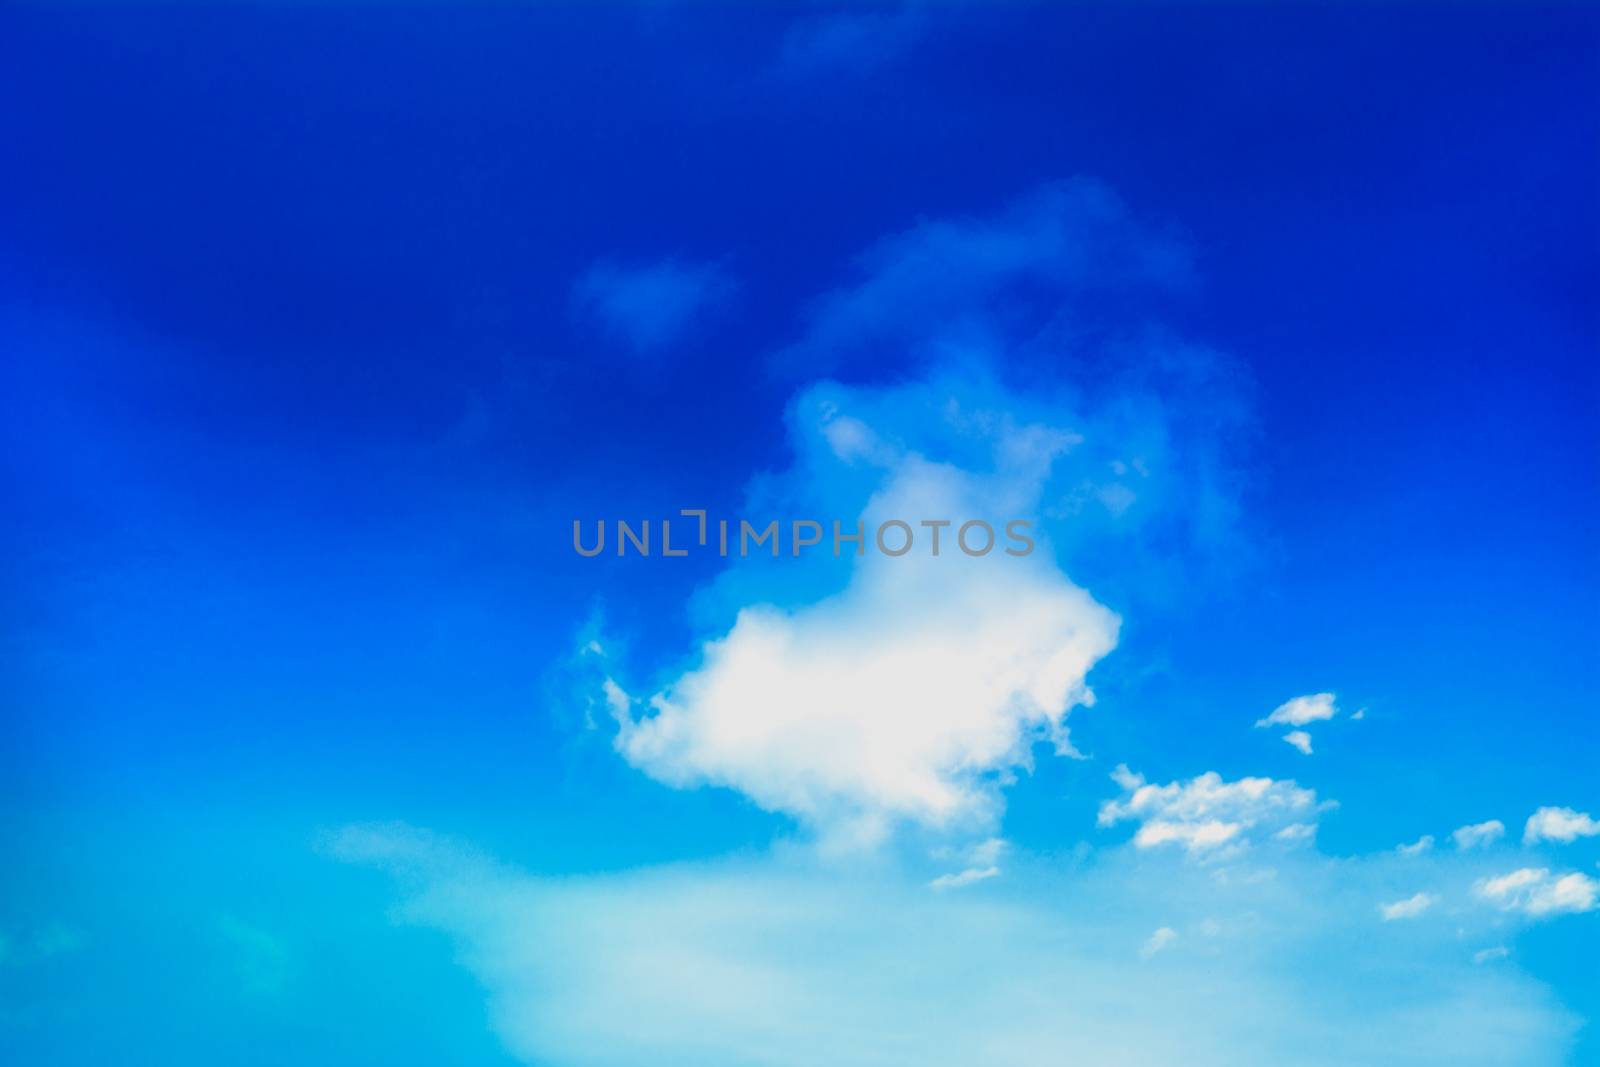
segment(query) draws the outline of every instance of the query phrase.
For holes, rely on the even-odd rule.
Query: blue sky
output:
[[[5,395],[5,743],[0,749],[0,1052],[19,1063],[595,1064],[1097,1062],[1308,1062],[1578,1064],[1600,1060],[1594,696],[1600,657],[1596,271],[1600,232],[1600,21],[1586,7],[707,7],[285,5],[179,8],[10,6],[0,17],[0,395]],[[1036,518],[1042,549],[1028,560],[576,558],[572,519],[659,519],[688,506],[722,516],[862,517],[946,507]]]

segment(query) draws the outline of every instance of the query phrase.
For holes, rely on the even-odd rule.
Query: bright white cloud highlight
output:
[[[1391,903],[1380,905],[1379,910],[1385,922],[1416,918],[1428,910],[1438,899],[1427,892],[1418,892],[1411,897]]]
[[[1488,846],[1503,837],[1505,832],[1504,824],[1498,820],[1490,820],[1485,822],[1463,826],[1453,832],[1452,837],[1457,848],[1464,851]]]
[[[1557,876],[1544,868],[1522,868],[1504,875],[1480,880],[1474,887],[1478,895],[1506,910],[1515,910],[1535,918],[1594,910],[1600,895],[1600,882],[1582,873],[1574,872]]]
[[[1111,776],[1124,791],[1125,797],[1102,804],[1097,823],[1104,828],[1129,819],[1140,823],[1132,842],[1140,849],[1175,843],[1191,853],[1204,854],[1223,846],[1244,847],[1252,830],[1283,831],[1292,823],[1297,827],[1320,810],[1314,791],[1298,787],[1294,782],[1254,776],[1227,783],[1213,771],[1184,782],[1154,785],[1120,765]],[[1303,837],[1307,831],[1295,829],[1290,837]]]
[[[1572,809],[1546,806],[1537,810],[1526,822],[1523,838],[1525,844],[1533,844],[1543,841],[1570,843],[1578,838],[1600,835],[1600,821],[1596,821],[1586,813],[1581,813]]]
[[[1312,742],[1310,734],[1304,731],[1296,730],[1285,735],[1283,740],[1305,755],[1312,755]]]

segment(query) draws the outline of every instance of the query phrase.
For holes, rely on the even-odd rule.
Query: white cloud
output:
[[[1283,740],[1300,751],[1304,755],[1312,755],[1312,743],[1310,734],[1304,731],[1296,730],[1284,735]]]
[[[1368,868],[1299,853],[1271,859],[1276,876],[1217,879],[1217,869],[1130,848],[1113,848],[1068,869],[1023,856],[984,892],[929,893],[924,880],[879,867],[836,870],[787,854],[585,877],[533,877],[400,827],[346,830],[331,845],[337,856],[392,867],[411,888],[396,918],[448,932],[461,962],[487,989],[490,1022],[513,1056],[542,1067],[623,1067],[643,1062],[720,1067],[849,1067],[1183,1063],[1187,1067],[1317,1067],[1330,1063],[1380,1063],[1387,1067],[1554,1067],[1567,1061],[1575,1021],[1542,985],[1516,969],[1474,966],[1453,924],[1416,924],[1403,937],[1372,934]],[[1163,951],[1155,968],[1129,946],[1173,947],[1161,930],[1205,930],[1193,952]]]
[[[1149,959],[1176,941],[1178,937],[1177,932],[1169,927],[1160,927],[1153,932],[1141,947],[1139,955],[1143,959]]]
[[[1396,847],[1396,852],[1405,856],[1416,856],[1428,852],[1433,848],[1436,839],[1431,835],[1424,835],[1411,844],[1403,844]]]
[[[1482,823],[1462,826],[1453,832],[1452,837],[1457,848],[1463,850],[1486,847],[1498,840],[1504,835],[1505,827],[1499,820],[1490,820]]]
[[[1485,963],[1508,958],[1510,954],[1509,949],[1504,946],[1496,946],[1473,953],[1472,960],[1475,965],[1481,965]]]
[[[1277,725],[1303,726],[1316,721],[1332,719],[1336,715],[1335,694],[1324,692],[1315,694],[1296,697],[1280,705],[1267,716],[1257,721],[1255,725],[1259,728]]]
[[[1379,910],[1385,922],[1415,918],[1427,911],[1438,899],[1427,892],[1419,892],[1408,898],[1379,906]]]
[[[852,561],[827,558],[822,563],[850,575],[847,586],[833,595],[787,607],[756,603],[740,607],[726,631],[703,644],[698,662],[647,699],[619,710],[616,748],[631,764],[675,786],[720,785],[737,789],[768,810],[787,813],[841,841],[879,839],[896,820],[937,827],[988,824],[1000,808],[1000,789],[1007,777],[1029,766],[1031,745],[1044,739],[1070,754],[1066,720],[1070,709],[1093,702],[1087,672],[1115,646],[1120,619],[1062,574],[1045,548],[1022,558],[999,552],[974,558],[952,549],[948,530],[942,556],[924,549],[899,558],[872,552]],[[1070,434],[1000,415],[947,409],[968,447],[986,453],[975,472],[888,445],[841,456],[825,429],[850,413],[831,400],[799,404],[800,450],[828,464],[853,463],[854,477],[876,486],[859,515],[869,531],[887,519],[1006,517],[1029,514],[1055,461],[1075,440]],[[877,436],[878,429],[861,419],[848,438],[856,444]]]
[[[1501,876],[1479,880],[1474,887],[1479,896],[1507,910],[1515,910],[1535,918],[1594,910],[1600,897],[1600,882],[1582,873],[1574,872],[1558,876],[1543,868],[1523,868]]]
[[[1568,843],[1578,838],[1600,835],[1600,824],[1586,813],[1580,813],[1571,808],[1540,807],[1526,822],[1523,839],[1525,844],[1534,844],[1541,840]]]
[[[1147,784],[1144,778],[1119,765],[1111,777],[1124,789],[1124,798],[1103,803],[1098,814],[1098,824],[1104,828],[1128,819],[1140,823],[1132,841],[1138,849],[1177,843],[1190,853],[1203,854],[1227,845],[1237,848],[1247,844],[1250,833],[1256,829],[1284,831],[1289,823],[1297,827],[1320,811],[1314,791],[1298,787],[1294,782],[1254,776],[1227,783],[1216,772],[1208,772],[1186,782],[1175,782],[1160,786]],[[1295,829],[1289,837],[1304,836],[1306,831]]]

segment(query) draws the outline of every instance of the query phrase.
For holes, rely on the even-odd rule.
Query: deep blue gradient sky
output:
[[[997,7],[882,14],[835,50],[815,44],[816,8],[288,5],[7,7],[0,15],[0,392],[5,397],[3,731],[0,753],[0,1045],[23,1063],[509,1063],[443,937],[387,925],[388,883],[317,852],[320,831],[370,819],[431,826],[540,873],[598,872],[762,847],[789,824],[728,790],[669,790],[618,759],[574,703],[566,665],[580,628],[597,618],[626,638],[641,675],[672,671],[697,631],[685,602],[718,572],[715,559],[575,561],[567,541],[573,516],[652,517],[697,505],[736,515],[753,474],[789,463],[784,413],[797,388],[817,376],[881,386],[917,370],[892,344],[819,368],[783,355],[870,247],[925,220],[993,218],[1047,183],[1085,177],[1112,191],[1145,235],[1185,250],[1188,266],[1152,285],[1077,282],[1068,334],[1093,349],[1161,330],[1222,354],[1240,411],[1221,439],[1239,517],[1225,538],[1144,582],[1087,551],[1063,565],[1125,619],[1120,646],[1091,676],[1100,702],[1071,721],[1086,762],[1048,758],[1008,793],[1007,838],[1044,853],[1090,838],[1110,766],[1123,761],[1162,782],[1211,770],[1307,780],[1342,806],[1321,823],[1324,850],[1366,853],[1494,817],[1513,830],[1538,805],[1600,808],[1594,698],[1600,686],[1600,108],[1600,20],[1591,6]],[[715,298],[638,335],[607,329],[578,282],[598,264],[705,264]],[[1520,962],[1581,1016],[1600,1014],[1594,914],[1529,931]],[[1314,764],[1251,723],[1288,697],[1321,689],[1368,715],[1321,732]],[[996,368],[1014,389],[1098,374],[1034,352]]]

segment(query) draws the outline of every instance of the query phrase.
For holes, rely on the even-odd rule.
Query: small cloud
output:
[[[594,264],[574,283],[573,300],[576,311],[638,353],[656,352],[682,339],[704,314],[731,296],[735,284],[720,265],[671,259],[649,264],[624,266],[605,259]]]
[[[1518,911],[1535,919],[1562,914],[1587,912],[1595,909],[1600,896],[1600,882],[1578,871],[1555,877],[1547,868],[1522,868],[1502,876],[1479,880],[1474,888],[1477,895],[1509,911]]]
[[[1463,850],[1486,847],[1504,836],[1505,826],[1498,820],[1490,820],[1482,823],[1463,826],[1455,830],[1452,835],[1457,848]]]
[[[1350,716],[1351,720],[1356,721],[1363,720],[1366,716],[1367,709],[1363,706]]]
[[[961,888],[999,876],[1001,872],[997,865],[984,868],[969,868],[957,873],[942,875],[932,880],[928,883],[931,888],[942,891]]]
[[[1256,721],[1257,728],[1278,725],[1303,726],[1316,721],[1332,719],[1336,715],[1335,694],[1327,692],[1293,698],[1280,705],[1264,718]]]
[[[1310,839],[1316,834],[1317,826],[1312,823],[1296,823],[1285,827],[1273,834],[1273,838],[1282,841],[1301,841]]]
[[[1511,954],[1506,946],[1496,946],[1488,949],[1481,950],[1473,954],[1471,962],[1478,965],[1507,958]]]
[[[1523,839],[1524,844],[1534,844],[1542,840],[1564,843],[1569,843],[1580,837],[1600,836],[1600,824],[1586,813],[1581,813],[1569,808],[1547,807],[1538,809],[1526,822]]]
[[[1396,847],[1396,852],[1404,856],[1416,856],[1429,851],[1433,848],[1436,839],[1431,835],[1424,835],[1411,844],[1403,844]]]
[[[1436,896],[1423,892],[1418,892],[1411,897],[1391,903],[1380,905],[1379,910],[1384,922],[1416,918],[1428,910],[1436,901]]]
[[[1160,927],[1154,931],[1141,947],[1139,954],[1142,959],[1149,959],[1173,943],[1178,937],[1176,931],[1169,927]]]
[[[956,889],[999,876],[1001,871],[996,862],[1008,844],[1003,838],[994,837],[964,849],[941,848],[935,852],[935,858],[948,859],[958,857],[967,864],[966,868],[956,873],[941,875],[928,883],[931,888],[938,890]]]
[[[1305,755],[1311,755],[1313,751],[1311,737],[1307,732],[1300,730],[1290,732],[1282,739]]]

